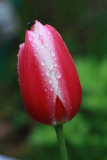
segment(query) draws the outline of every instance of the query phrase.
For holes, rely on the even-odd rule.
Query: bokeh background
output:
[[[17,69],[17,55],[19,48],[19,44],[24,42],[25,32],[30,27],[26,27],[26,23],[36,19],[45,24],[49,24],[53,26],[58,30],[66,44],[73,58],[77,68],[81,83],[83,92],[83,97],[81,107],[79,112],[74,119],[64,125],[64,132],[69,156],[69,160],[107,160],[107,0],[31,0],[0,0],[0,153],[5,155],[23,160],[59,160],[56,135],[53,127],[40,124],[33,121],[26,112],[23,105],[19,89]]]

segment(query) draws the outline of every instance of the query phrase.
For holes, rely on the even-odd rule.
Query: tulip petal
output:
[[[71,119],[72,119],[79,109],[81,101],[82,94],[81,87],[77,72],[72,58],[67,48],[58,32],[52,27],[48,25],[43,26],[40,22],[36,21],[35,22],[30,31],[26,31],[25,43],[20,46],[18,57],[18,66],[19,82],[22,98],[26,109],[33,119],[42,123],[50,125],[55,125],[62,124]]]
[[[59,67],[58,69],[62,76],[62,79],[59,79],[58,84],[59,88],[61,91],[62,95],[62,99],[61,99],[63,104],[65,108],[69,119],[73,118],[78,111],[80,107],[82,96],[82,91],[78,75],[75,65],[71,56],[66,46],[58,32],[51,26],[50,25],[46,25],[47,29],[48,29],[52,36],[54,46],[57,59],[57,63]]]
[[[62,103],[59,97],[57,96],[57,99],[56,99],[56,106],[55,106],[55,122],[53,124],[63,124],[63,121],[65,123],[68,120],[66,112],[64,105]],[[56,122],[56,123],[55,122]]]
[[[31,44],[29,40],[29,35],[27,31],[26,36],[26,38],[25,45],[20,49],[18,59],[18,64],[19,80],[20,88],[24,104],[28,112],[32,117],[34,119],[42,123],[49,124],[53,121],[53,112],[54,106],[53,108],[54,103],[53,101],[54,97],[53,96],[53,92],[47,90],[47,92],[45,89],[47,85],[47,82],[43,79],[41,70],[40,65],[37,60]],[[46,86],[45,84],[46,82]],[[50,98],[51,96],[51,100]]]

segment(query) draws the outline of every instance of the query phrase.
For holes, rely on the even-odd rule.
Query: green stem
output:
[[[68,160],[67,152],[66,147],[64,136],[63,131],[63,125],[58,125],[60,126],[56,126],[55,128],[58,142],[59,146],[60,153],[62,158],[62,160]]]

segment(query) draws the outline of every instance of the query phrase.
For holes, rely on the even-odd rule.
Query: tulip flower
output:
[[[21,44],[18,56],[18,67],[19,83],[21,94],[23,101],[25,107],[30,116],[35,120],[41,123],[49,125],[55,126],[56,131],[60,149],[63,160],[67,160],[67,155],[64,138],[61,126],[66,122],[72,119],[77,113],[80,107],[81,102],[82,94],[81,86],[76,68],[72,58],[67,48],[60,35],[52,26],[48,25],[43,25],[36,20],[33,24],[30,30],[26,30],[25,43]]]
[[[19,83],[21,94],[25,108],[32,118],[37,121],[44,124],[56,126],[56,125],[63,124],[71,119],[75,116],[78,111],[80,107],[82,95],[81,87],[77,71],[75,65],[71,56],[67,48],[60,35],[52,26],[48,25],[43,25],[36,20],[34,25],[32,26],[30,31],[26,30],[25,43],[21,44],[18,56],[18,67]]]

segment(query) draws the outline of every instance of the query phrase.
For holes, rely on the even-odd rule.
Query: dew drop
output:
[[[44,76],[44,73],[42,73],[42,76]]]
[[[47,97],[49,100],[49,95]]]
[[[55,54],[53,51],[52,52],[51,50],[51,54],[54,58]]]
[[[44,89],[46,93],[47,91],[46,87],[45,89]]]
[[[32,46],[35,47],[35,45],[36,44],[32,43]]]
[[[38,29],[38,26],[35,22],[35,25],[34,29]]]
[[[35,30],[38,28],[35,26],[34,29]]]
[[[57,71],[56,74],[56,78],[59,79],[61,78],[61,73]]]
[[[38,54],[36,51],[34,55],[37,56]]]
[[[28,41],[32,41],[32,37],[27,38],[30,40]]]
[[[51,32],[47,31],[48,35],[50,35],[50,33]]]
[[[53,85],[52,85],[54,89],[55,87],[54,83]]]
[[[50,91],[53,91],[53,88],[50,88]]]
[[[53,70],[53,66],[52,64],[49,68],[50,72],[51,71]]]
[[[46,74],[49,78],[50,74],[50,72],[51,71],[47,70]]]
[[[58,65],[55,63],[54,66],[55,67]]]
[[[44,60],[43,62],[42,60],[41,65],[43,65],[44,67],[45,63]]]
[[[49,80],[49,83],[52,84],[52,80]]]
[[[61,93],[61,90],[57,91],[60,93]]]
[[[55,102],[55,99],[52,101]]]
[[[43,45],[41,45],[41,48],[43,48]]]

